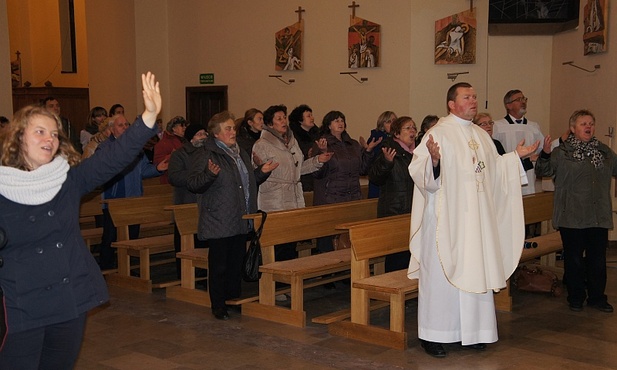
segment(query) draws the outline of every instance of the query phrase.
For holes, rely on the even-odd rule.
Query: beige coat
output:
[[[301,208],[305,206],[302,185],[300,181],[300,175],[311,173],[319,169],[323,165],[318,162],[318,158],[314,157],[304,160],[302,152],[295,138],[291,137],[287,145],[270,131],[265,126],[260,138],[253,147],[253,155],[263,162],[272,160],[280,165],[272,172],[267,180],[259,186],[258,201],[259,209],[267,212],[271,211]]]

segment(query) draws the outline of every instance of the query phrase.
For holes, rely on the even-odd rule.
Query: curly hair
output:
[[[34,117],[39,116],[47,117],[52,119],[57,123],[59,145],[58,149],[54,156],[60,155],[67,159],[70,166],[76,166],[80,161],[81,157],[79,153],[74,149],[62,127],[59,117],[39,105],[30,105],[22,108],[16,112],[13,119],[6,130],[2,134],[0,141],[1,145],[0,154],[1,165],[15,168],[26,171],[30,170],[26,160],[26,156],[23,147],[23,138],[25,129]]]

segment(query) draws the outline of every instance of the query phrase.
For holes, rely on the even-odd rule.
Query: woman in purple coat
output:
[[[362,196],[359,178],[367,173],[373,157],[373,150],[383,139],[374,140],[367,144],[361,137],[359,142],[351,138],[346,130],[346,120],[344,114],[339,111],[331,111],[325,115],[320,130],[322,136],[327,142],[327,151],[334,153],[331,159],[323,164],[322,168],[312,174],[315,178],[314,187],[314,205],[330,204],[356,200],[360,200]],[[331,237],[318,239],[318,249],[322,252],[333,250]],[[316,144],[312,153],[318,153],[319,149]]]

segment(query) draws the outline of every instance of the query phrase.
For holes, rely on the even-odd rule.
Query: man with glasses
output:
[[[544,136],[541,131],[538,123],[528,120],[525,116],[527,112],[527,104],[528,98],[524,96],[523,92],[519,90],[510,90],[505,95],[503,101],[507,113],[504,118],[494,122],[493,133],[493,138],[500,141],[503,145],[506,152],[514,151],[520,141],[523,140],[527,143],[532,143],[538,141],[543,142]],[[538,148],[538,152],[530,158],[523,159],[522,162],[528,178],[528,184],[523,186],[522,191],[523,195],[535,193],[535,176],[533,163],[539,154],[542,148]]]

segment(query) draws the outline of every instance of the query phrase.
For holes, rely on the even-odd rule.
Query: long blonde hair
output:
[[[30,169],[27,163],[23,147],[23,140],[24,132],[31,119],[36,116],[42,116],[50,118],[56,122],[58,129],[59,146],[55,156],[61,155],[66,158],[70,166],[77,165],[80,161],[81,157],[71,144],[64,131],[60,119],[56,115],[50,112],[45,108],[38,105],[30,105],[22,108],[16,112],[12,120],[2,134],[0,138],[0,160],[2,165],[28,171]]]

